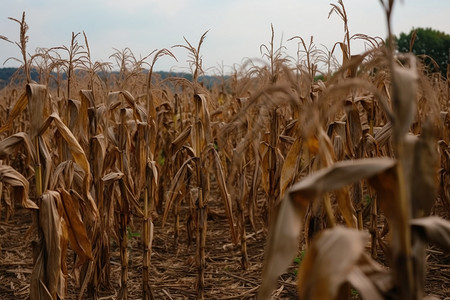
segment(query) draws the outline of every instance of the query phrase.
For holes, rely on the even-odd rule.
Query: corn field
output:
[[[28,52],[25,12],[20,19],[11,18],[20,28],[18,45],[21,67],[0,95],[0,299],[413,299],[449,299],[450,207],[450,77],[431,72],[412,53],[396,53],[390,29],[393,1],[379,1],[385,11],[389,38],[384,40],[350,32],[344,3],[331,4],[330,15],[343,19],[345,37],[329,51],[316,47],[313,38],[291,37],[299,46],[296,59],[286,55],[284,46],[276,47],[275,28],[271,28],[269,42],[261,44],[262,63],[248,61],[228,76],[220,75],[211,83],[203,82],[202,45],[208,41],[206,31],[195,44],[186,39],[176,47],[188,52],[191,78],[177,77],[160,78],[154,68],[161,56],[177,59],[170,49],[158,49],[138,60],[130,49],[116,50],[107,63],[92,62],[87,35],[72,33],[70,45]],[[353,40],[363,40],[369,50],[354,56],[350,47]],[[39,74],[38,82],[31,80],[31,69]],[[3,43],[13,39],[1,36]]]

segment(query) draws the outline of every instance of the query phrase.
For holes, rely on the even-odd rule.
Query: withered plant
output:
[[[268,299],[279,275],[290,263],[298,250],[298,238],[303,228],[305,235],[312,230],[310,214],[318,206],[324,207],[326,219],[321,228],[315,228],[298,273],[297,282],[299,299],[346,299],[350,297],[350,287],[354,288],[366,299],[422,299],[424,288],[425,260],[425,248],[428,243],[434,243],[446,251],[450,249],[450,226],[448,221],[430,215],[436,194],[438,158],[437,151],[437,132],[442,128],[439,119],[439,103],[421,72],[420,66],[413,55],[395,55],[390,37],[387,45],[362,56],[375,60],[383,59],[384,70],[379,72],[385,74],[384,85],[370,82],[380,74],[371,73],[371,77],[361,80],[355,71],[355,64],[360,65],[363,59],[357,57],[349,58],[335,76],[345,75],[334,84],[328,85],[319,96],[317,104],[312,106],[310,114],[320,116],[311,120],[310,125],[318,131],[317,165],[312,172],[287,191],[286,196],[279,205],[277,218],[272,224],[266,248],[266,260],[263,272],[263,283],[259,293],[259,299]],[[391,236],[390,240],[382,242],[384,253],[389,259],[389,270],[384,269],[365,252],[367,237],[361,223],[363,218],[358,214],[358,229],[356,229],[354,205],[360,206],[363,191],[370,200],[377,199],[370,207],[372,214],[370,225],[372,249],[379,240],[376,231],[378,206],[386,217]],[[391,38],[391,16],[394,1],[380,1],[386,13],[389,33]],[[347,226],[337,225],[336,215],[331,206],[333,197]],[[376,123],[375,114],[384,114],[385,125]],[[345,21],[346,15],[341,0],[342,11],[333,4],[333,9],[338,10]],[[349,186],[358,197],[350,201]],[[393,152],[382,136],[388,135]],[[338,117],[342,118],[330,124],[324,120],[332,120]],[[338,98],[350,94],[351,99]],[[328,135],[323,133],[328,124]]]
[[[296,276],[299,299],[347,299],[356,291],[366,299],[421,299],[424,293],[425,249],[429,242],[449,251],[449,222],[432,215],[436,198],[450,211],[450,182],[449,79],[430,72],[414,55],[395,53],[392,42],[360,34],[350,35],[347,14],[342,0],[331,6],[329,17],[335,14],[343,20],[344,36],[330,51],[317,48],[313,38],[292,37],[298,46],[296,59],[288,57],[282,42],[277,48],[273,25],[269,42],[260,46],[261,60],[248,60],[241,66],[234,65],[229,77],[220,66],[218,80],[209,82],[201,81],[205,73],[201,52],[208,31],[201,36],[197,46],[189,42],[174,47],[188,52],[191,79],[172,74],[163,80],[154,70],[156,62],[164,56],[176,59],[170,49],[155,50],[139,60],[129,48],[115,51],[110,57],[116,64],[93,62],[86,34],[72,34],[69,46],[41,48],[31,55],[27,52],[28,27],[24,19],[10,19],[20,25],[19,49],[21,66],[5,89],[0,92],[0,213],[6,223],[12,219],[16,207],[23,207],[34,217],[28,235],[33,238],[33,268],[30,281],[30,299],[63,299],[78,292],[78,299],[112,297],[123,300],[135,296],[131,283],[137,277],[142,283],[142,299],[154,299],[170,293],[151,280],[161,273],[154,264],[161,254],[152,249],[157,230],[171,234],[175,256],[186,250],[196,267],[196,282],[191,293],[199,299],[209,298],[208,250],[214,247],[207,238],[212,233],[211,219],[224,220],[220,232],[229,231],[222,239],[232,243],[222,249],[239,258],[232,259],[243,272],[253,272],[259,263],[252,255],[254,236],[260,242],[267,236],[262,282],[258,298],[269,299],[279,276],[292,263],[294,255],[306,251]],[[366,43],[366,52],[354,56],[349,47],[356,40]],[[381,1],[386,13],[389,32],[394,1]],[[255,296],[256,286],[235,298]],[[38,83],[32,81],[31,70],[39,72]],[[335,53],[342,51],[342,64],[338,65]],[[67,291],[70,280],[75,282],[76,291]],[[140,236],[140,243],[135,247],[134,233]],[[138,267],[139,276],[130,276]],[[119,272],[112,275],[115,263]]]

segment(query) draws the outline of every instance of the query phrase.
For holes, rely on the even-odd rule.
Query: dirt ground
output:
[[[240,262],[240,247],[232,244],[226,220],[220,206],[211,201],[210,206],[212,213],[209,217],[206,255],[207,265],[205,280],[206,284],[205,299],[254,299],[261,281],[261,273],[266,233],[262,226],[255,232],[248,227],[248,253],[251,266],[246,271],[242,270]],[[182,222],[181,233],[178,250],[174,248],[172,219],[163,229],[159,220],[155,220],[155,231],[153,245],[151,276],[153,291],[156,299],[195,299],[196,295],[195,285],[196,281],[195,242],[188,247],[185,223]],[[32,268],[31,236],[26,234],[33,220],[30,211],[18,208],[8,222],[0,221],[0,299],[29,299],[29,285]],[[440,299],[450,299],[450,256],[437,248],[431,247],[427,250],[428,270],[426,281],[426,295],[432,295]],[[130,227],[129,254],[129,299],[142,299],[141,283],[142,265],[142,250],[138,234],[140,221],[135,219],[135,227]],[[112,289],[102,290],[99,299],[116,299],[119,288],[120,276],[120,261],[117,245],[113,243],[111,259]],[[279,286],[273,299],[296,299],[295,276],[296,270],[294,262],[290,269],[280,277]],[[79,289],[72,277],[68,279],[68,299],[78,299]],[[449,212],[438,204],[434,212],[449,220]],[[185,220],[186,209],[181,221]],[[84,295],[82,299],[88,298]]]

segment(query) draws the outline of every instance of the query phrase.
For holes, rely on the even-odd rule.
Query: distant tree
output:
[[[410,31],[410,33],[401,33],[396,40],[398,50],[401,52],[411,52],[419,56],[424,56],[424,63],[429,66],[431,72],[440,71],[444,77],[446,76],[450,47],[450,35],[430,28],[418,28]],[[430,57],[438,64],[436,66],[429,57]]]

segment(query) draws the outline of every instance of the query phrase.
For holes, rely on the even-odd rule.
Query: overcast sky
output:
[[[140,0],[79,0],[75,1],[57,0],[1,0],[0,21],[0,34],[16,42],[19,38],[19,26],[7,17],[20,18],[25,10],[29,36],[28,53],[33,54],[37,48],[48,48],[70,44],[71,33],[86,31],[93,60],[102,61],[114,61],[109,57],[118,49],[130,48],[137,58],[145,56],[155,49],[170,48],[177,58],[179,62],[167,57],[158,61],[155,67],[158,70],[188,71],[187,52],[182,48],[171,48],[174,44],[185,44],[183,37],[196,46],[200,37],[205,31],[209,30],[201,50],[204,69],[213,68],[223,64],[226,70],[235,64],[241,65],[246,58],[261,58],[260,45],[270,42],[270,23],[274,26],[276,44],[284,43],[288,54],[295,56],[297,49],[297,41],[286,41],[291,37],[300,36],[308,42],[312,35],[315,43],[320,49],[322,44],[331,50],[335,42],[342,41],[344,36],[343,23],[335,13],[329,19],[330,3],[337,4],[337,0]],[[393,33],[408,32],[414,27],[428,27],[450,33],[450,0],[405,0],[396,2],[393,18]],[[372,36],[386,37],[385,16],[378,0],[344,0],[349,20],[350,34],[362,33]],[[17,66],[17,63],[10,62],[3,64],[8,57],[20,57],[20,52],[16,45],[0,40],[0,66]],[[364,50],[364,44],[355,41],[352,45],[352,55]],[[78,43],[85,44],[82,35]]]

